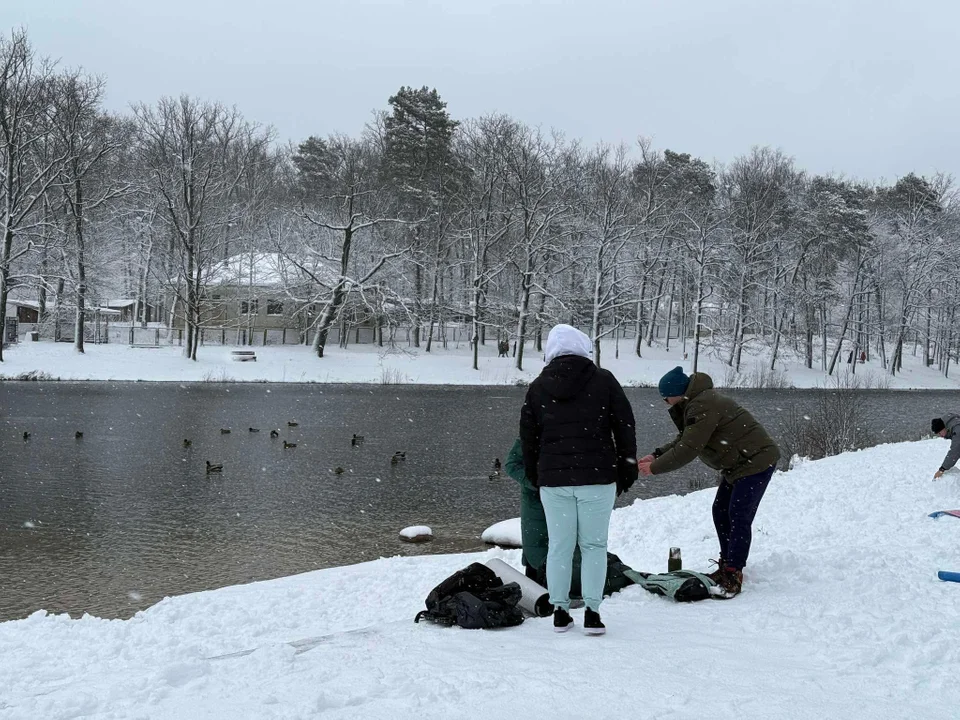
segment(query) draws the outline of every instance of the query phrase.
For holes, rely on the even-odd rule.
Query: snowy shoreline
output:
[[[253,347],[258,362],[232,362],[233,345],[201,347],[197,362],[185,360],[179,347],[140,348],[123,345],[89,345],[85,354],[77,354],[68,343],[22,343],[7,349],[0,370],[0,381],[68,382],[73,381],[135,382],[272,383],[304,384],[482,386],[493,387],[524,386],[536,377],[543,367],[542,356],[528,349],[523,371],[516,370],[513,358],[495,358],[487,347],[479,360],[479,370],[472,370],[469,350],[463,346],[446,350],[383,349],[368,345],[332,349],[320,360],[305,346],[281,346]],[[805,389],[830,386],[837,381],[821,371],[810,370],[795,362],[783,362],[775,374],[769,375],[764,357],[749,358],[738,376],[720,359],[708,356],[703,359],[699,369],[710,374],[717,386],[762,389]],[[655,387],[660,377],[677,364],[689,370],[691,363],[675,351],[669,352],[660,347],[646,348],[643,359],[623,352],[616,358],[613,346],[602,348],[602,366],[612,371],[624,387]],[[917,358],[907,356],[903,372],[892,378],[873,362],[858,366],[852,379],[864,389],[903,390],[960,390],[960,379],[946,378],[935,368],[924,368]],[[846,364],[840,371],[843,377],[850,377]]]
[[[603,639],[583,637],[579,629],[565,636],[552,634],[549,620],[529,620],[516,629],[492,632],[449,629],[411,622],[430,589],[457,568],[497,556],[518,567],[520,551],[495,549],[473,554],[394,557],[166,599],[126,621],[36,613],[26,619],[0,623],[0,718],[264,718],[444,718],[464,716],[490,718],[623,717],[698,717],[769,720],[858,717],[951,719],[960,700],[959,586],[937,580],[937,569],[960,570],[960,519],[930,520],[927,513],[960,505],[960,473],[952,471],[937,483],[929,481],[948,445],[936,439],[886,445],[799,465],[788,474],[777,473],[758,512],[744,593],[734,600],[680,605],[631,587],[609,599],[601,609],[609,632]],[[685,567],[702,570],[717,551],[710,513],[711,490],[638,501],[613,513],[609,548],[637,570],[655,571],[665,567],[669,546],[681,546]]]

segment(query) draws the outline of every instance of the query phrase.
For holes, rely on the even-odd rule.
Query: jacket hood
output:
[[[597,372],[597,366],[588,358],[575,355],[563,355],[554,359],[542,372],[539,380],[543,388],[550,396],[560,400],[567,400],[575,397]]]
[[[711,377],[705,373],[697,373],[692,375],[684,396],[686,401],[695,397],[701,393],[707,390],[713,389],[714,385]]]
[[[558,357],[569,355],[578,356],[584,358],[592,358],[593,346],[588,336],[579,330],[569,325],[560,324],[553,327],[548,334],[545,355],[545,362],[549,364]]]
[[[957,432],[960,427],[960,416],[953,414],[947,414],[941,418],[950,436]]]

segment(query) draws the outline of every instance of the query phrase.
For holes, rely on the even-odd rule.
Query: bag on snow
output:
[[[670,598],[678,602],[689,602],[703,600],[710,597],[710,588],[717,584],[705,575],[687,570],[681,570],[660,574],[642,573],[629,569],[624,573],[649,592]]]
[[[442,625],[456,625],[469,629],[484,629],[515,626],[523,622],[523,613],[517,605],[522,595],[521,587],[515,582],[505,584],[489,567],[479,563],[473,563],[467,567],[458,571],[442,582],[429,593],[425,603],[427,609],[416,614],[415,623],[423,618]]]

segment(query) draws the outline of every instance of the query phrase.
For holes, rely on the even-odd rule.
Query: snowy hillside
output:
[[[394,558],[165,600],[128,621],[43,616],[0,624],[0,718],[233,718],[461,718],[759,718],[954,718],[960,701],[960,585],[937,581],[937,569],[960,569],[960,519],[929,520],[929,511],[960,506],[960,474],[952,472],[936,483],[930,481],[948,446],[942,440],[884,446],[808,464],[774,478],[756,519],[754,548],[741,597],[681,606],[632,587],[604,603],[602,610],[609,634],[601,638],[552,634],[550,620],[529,620],[518,628],[493,632],[446,629],[411,622],[431,586],[470,561],[497,556],[518,565],[519,551],[494,551],[481,555]],[[614,513],[610,548],[638,570],[662,570],[671,544],[681,546],[686,567],[704,569],[716,550],[710,515],[711,491],[642,501]],[[319,637],[312,648],[299,654],[287,641]],[[255,648],[250,655],[220,659],[214,657]]]

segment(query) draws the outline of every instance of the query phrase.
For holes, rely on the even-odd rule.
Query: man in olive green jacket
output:
[[[638,461],[639,472],[646,477],[676,470],[699,457],[707,466],[719,471],[722,477],[713,506],[713,516],[720,546],[719,569],[710,576],[730,595],[739,594],[742,584],[742,571],[748,558],[752,535],[752,522],[780,455],[777,445],[759,422],[736,402],[713,389],[712,379],[704,373],[696,373],[690,378],[678,366],[662,378],[659,384],[660,394],[669,407],[669,413],[680,434],[671,442]]]

